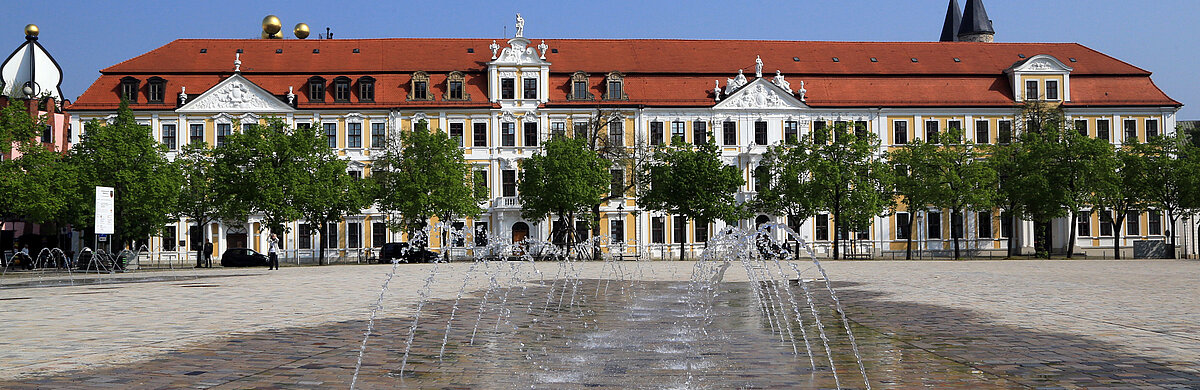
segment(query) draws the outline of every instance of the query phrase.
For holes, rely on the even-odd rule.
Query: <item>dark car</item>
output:
[[[266,256],[251,249],[245,248],[229,248],[221,256],[221,266],[226,267],[251,266],[268,266],[268,260]]]
[[[438,258],[438,254],[429,250],[423,246],[414,246],[404,242],[397,242],[393,243],[387,243],[382,246],[378,260],[382,264],[391,263],[394,259],[398,259],[402,262],[410,263],[423,262],[433,262]]]

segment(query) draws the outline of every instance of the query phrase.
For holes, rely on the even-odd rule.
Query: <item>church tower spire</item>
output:
[[[958,41],[957,36],[961,21],[961,12],[959,6],[958,0],[950,0],[949,3],[945,20],[940,37],[940,42],[949,42]]]
[[[964,13],[958,33],[958,40],[972,42],[993,42],[995,32],[994,32],[991,21],[988,17],[983,5],[982,0],[968,0],[964,9]]]

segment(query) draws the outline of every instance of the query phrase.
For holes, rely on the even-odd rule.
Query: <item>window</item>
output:
[[[925,141],[928,143],[938,143],[939,125],[937,121],[925,121]]]
[[[587,140],[588,134],[587,136],[588,122],[574,122],[573,127],[573,133],[575,138],[582,140]]]
[[[1012,124],[1011,120],[999,120],[998,123],[998,142],[1004,144],[1010,143],[1012,138]]]
[[[168,225],[163,229],[162,242],[162,249],[165,251],[175,251],[178,245],[177,238],[177,229],[176,225]]]
[[[927,238],[940,239],[942,231],[941,226],[941,212],[928,212],[927,215]]]
[[[1128,236],[1135,236],[1140,235],[1140,213],[1137,211],[1128,211],[1126,218],[1126,230]]]
[[[952,213],[951,218],[951,228],[952,238],[964,238],[964,219],[962,213]]]
[[[1072,122],[1074,122],[1074,128],[1080,135],[1085,137],[1088,136],[1088,128],[1087,130],[1088,121],[1085,119],[1076,119]]]
[[[484,246],[488,245],[488,228],[487,222],[476,222],[474,230],[474,242],[476,246]]]
[[[607,86],[606,90],[605,99],[612,100],[622,100],[627,98],[623,91],[623,75],[619,72],[611,72],[606,77],[606,82]]]
[[[524,145],[532,147],[538,145],[538,124],[535,122],[525,122],[523,125],[524,135]]]
[[[910,235],[910,214],[905,212],[900,212],[896,214],[896,239],[909,239]]]
[[[121,79],[120,88],[120,97],[130,103],[137,103],[138,99],[137,98],[140,82],[138,79],[128,76]]]
[[[337,148],[337,123],[324,123],[323,126],[325,133],[327,139],[328,147],[333,148]]]
[[[1111,130],[1110,123],[1109,119],[1096,119],[1097,128],[1096,133],[1096,138],[1105,140],[1111,142],[1110,131]]]
[[[1162,215],[1156,210],[1150,210],[1147,212],[1148,222],[1148,235],[1159,235],[1163,234],[1162,225]]]
[[[623,169],[613,169],[609,171],[611,176],[610,189],[610,195],[623,195],[625,186],[624,173],[625,173]]]
[[[703,121],[694,121],[693,124],[693,143],[697,145],[702,145],[707,144],[708,138],[707,123]]]
[[[387,242],[386,228],[386,224],[382,222],[374,222],[371,224],[372,228],[371,247],[379,248],[383,246],[383,244]]]
[[[501,99],[515,99],[515,78],[501,78]]]
[[[323,230],[321,234],[321,238],[324,243],[324,248],[338,248],[338,225],[335,221],[334,223],[328,223]]]
[[[360,170],[353,170],[348,172],[349,176],[355,179],[362,179],[363,172]]]
[[[369,76],[365,76],[358,79],[359,92],[359,102],[373,102],[375,99],[375,79]]]
[[[623,242],[625,234],[624,221],[619,219],[610,219],[610,242],[615,243],[619,243]]]
[[[228,136],[231,135],[231,124],[227,123],[221,123],[216,125],[217,130],[216,145],[219,147],[224,145]]]
[[[1076,231],[1078,236],[1082,237],[1091,236],[1091,211],[1081,211],[1076,217],[1076,224],[1077,222]]]
[[[465,77],[463,73],[458,71],[451,71],[447,77],[447,90],[444,99],[447,100],[469,100],[469,95],[464,94],[464,87]]]
[[[1002,212],[1001,217],[1001,238],[1007,238],[1012,237],[1014,226],[1014,219],[1012,215],[1008,212]]]
[[[502,196],[507,197],[512,197],[516,196],[516,170],[502,170]]]
[[[1025,91],[1026,92],[1025,97],[1026,100],[1036,100],[1039,98],[1038,87],[1038,80],[1028,80],[1024,83],[1026,84]]]
[[[784,142],[790,144],[794,144],[798,142],[798,122],[794,121],[784,121]]]
[[[664,217],[651,217],[651,237],[652,243],[659,243],[657,244],[665,243],[665,221]]]
[[[196,251],[201,249],[205,241],[203,237],[202,226],[188,226],[188,234],[190,243],[189,250]]]
[[[449,134],[451,138],[455,139],[459,147],[464,147],[464,123],[459,122],[449,123]]]
[[[834,134],[835,140],[839,139],[839,137],[844,134],[847,128],[847,121],[835,121],[833,130]]]
[[[593,96],[588,92],[589,87],[588,74],[577,70],[571,77],[571,88],[572,86],[571,94],[568,96],[569,100],[590,100]]]
[[[175,124],[161,124],[161,137],[162,143],[166,146],[168,150],[176,150],[176,144],[177,132]]]
[[[255,124],[253,123],[244,123],[240,126],[242,127],[242,132],[244,133],[248,132],[252,130]]]
[[[959,120],[950,120],[948,121],[947,122],[947,129],[950,130],[950,129],[957,130],[962,130],[962,122]]]
[[[988,144],[990,141],[989,121],[985,120],[977,120],[975,127],[975,142],[979,144]]]
[[[558,137],[565,136],[565,122],[552,122],[550,125],[550,131],[551,137]]]
[[[473,123],[473,147],[487,147],[487,124],[482,122]]]
[[[351,83],[350,79],[344,76],[341,76],[334,79],[333,83],[334,89],[333,95],[334,99],[334,102],[343,103],[349,102],[351,93],[350,84]]]
[[[651,145],[661,145],[663,141],[665,134],[665,128],[663,122],[656,121],[650,123],[650,141],[649,139]]]
[[[386,147],[386,136],[385,123],[371,123],[371,147],[378,149]]]
[[[991,212],[985,211],[977,212],[977,234],[978,238],[992,238],[992,216]]]
[[[723,124],[723,140],[725,145],[733,146],[737,144],[736,122],[732,121],[724,121]]]
[[[575,227],[577,240],[578,242],[587,241],[590,236],[590,223],[587,221],[576,221],[576,225]]]
[[[432,100],[430,96],[428,87],[430,78],[427,72],[422,71],[418,71],[412,74],[411,91],[409,96],[409,100]]]
[[[298,249],[312,249],[312,231],[310,225],[306,223],[300,223],[298,231],[298,241],[297,245]]]
[[[490,198],[490,189],[488,183],[488,171],[485,169],[480,169],[475,171],[474,172],[474,179],[473,184],[477,198]]]
[[[821,241],[829,240],[829,214],[820,214],[816,216],[815,223],[815,234],[814,239]]]
[[[673,228],[674,242],[677,243],[686,243],[686,229],[687,221],[685,217],[681,215],[678,215],[674,217],[673,225],[674,224]]]
[[[708,238],[709,223],[707,220],[697,219],[694,224],[694,232],[695,242],[707,242]]]
[[[362,247],[361,242],[361,235],[362,223],[358,222],[347,222],[347,248],[358,248]]]
[[[198,144],[204,142],[204,124],[189,124],[189,142],[192,144]]]
[[[754,192],[762,192],[766,190],[768,185],[770,181],[769,172],[765,166],[759,166],[754,169],[753,173],[754,179]]]
[[[767,133],[767,122],[763,121],[756,121],[754,125],[754,137],[756,145],[767,145],[768,140]]]
[[[323,77],[315,76],[310,78],[308,82],[309,100],[311,102],[324,102],[325,88],[326,81]]]
[[[1154,119],[1146,119],[1145,124],[1145,132],[1147,140],[1148,140],[1159,135],[1158,124],[1158,120]]]
[[[362,148],[362,123],[347,123],[347,148]]]
[[[1137,142],[1137,137],[1136,128],[1137,120],[1129,119],[1124,121],[1124,142]]]
[[[1100,236],[1113,236],[1113,220],[1111,211],[1107,210],[1103,210],[1099,213],[1100,219]]]
[[[166,80],[159,77],[151,77],[148,81],[148,92],[147,101],[150,103],[163,103],[165,94],[165,88]]]
[[[610,146],[624,146],[625,142],[624,125],[624,119],[618,117],[608,124],[608,142]]]
[[[535,78],[523,78],[523,99],[538,99],[538,80]]]
[[[1058,100],[1058,80],[1045,80],[1045,95],[1047,100]]]
[[[502,146],[515,146],[515,123],[509,122],[503,122],[502,125]]]
[[[859,139],[863,139],[867,138],[868,134],[867,127],[867,121],[854,121],[854,129],[855,137]]]
[[[907,128],[908,122],[906,121],[894,121],[893,124],[893,137],[894,135],[893,144],[908,144],[908,132]]]
[[[680,143],[684,143],[685,131],[685,122],[679,121],[672,122],[671,136],[672,140],[672,144]]]

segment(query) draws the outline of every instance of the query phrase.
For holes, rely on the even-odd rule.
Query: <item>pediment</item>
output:
[[[264,89],[249,81],[239,74],[235,74],[203,93],[175,111],[188,113],[211,112],[244,112],[267,113],[283,113],[295,111],[292,107],[281,101]]]
[[[1051,55],[1043,54],[1039,54],[1022,61],[1016,63],[1008,69],[1011,72],[1047,73],[1070,73],[1073,69]]]
[[[509,40],[510,47],[504,48],[499,53],[489,65],[496,66],[547,66],[551,64],[545,60],[545,52],[547,48],[544,41],[537,46],[530,46],[531,41],[522,37],[518,37]],[[538,50],[541,50],[540,57]]]
[[[784,90],[763,78],[758,78],[735,91],[715,105],[713,109],[806,109],[807,105]]]

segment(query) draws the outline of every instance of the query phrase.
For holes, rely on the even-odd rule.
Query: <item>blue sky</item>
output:
[[[20,7],[9,6],[0,16],[0,44],[16,48],[23,40],[23,25],[33,22],[41,27],[40,41],[64,68],[63,93],[73,101],[99,76],[98,70],[156,48],[178,38],[258,38],[262,18],[270,13],[280,16],[288,33],[293,25],[303,21],[311,26],[315,35],[330,26],[336,38],[425,37],[471,37],[502,38],[506,30],[511,35],[515,11],[526,18],[526,36],[537,38],[663,38],[870,41],[932,41],[938,38],[948,0],[894,0],[761,2],[669,1],[647,0],[576,3],[564,1],[371,2],[294,0],[283,2],[222,1],[85,1],[32,2],[19,0]],[[1155,83],[1170,96],[1185,104],[1178,119],[1200,119],[1200,81],[1194,69],[1200,61],[1200,39],[1196,29],[1200,0],[1162,0],[1153,2],[1104,0],[1082,1],[984,0],[1001,42],[1077,42],[1152,72]]]

